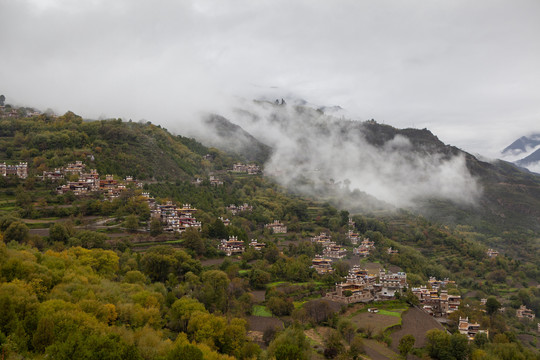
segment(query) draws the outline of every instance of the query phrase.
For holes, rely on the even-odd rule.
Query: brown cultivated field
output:
[[[384,360],[393,359],[397,360],[400,359],[399,355],[390,348],[384,344],[375,340],[364,339],[363,341],[366,354],[370,359],[375,360]]]
[[[254,300],[257,302],[264,302],[265,300],[265,295],[266,291],[264,290],[254,290],[250,292],[254,297]]]
[[[370,329],[374,336],[388,327],[394,325],[399,324],[401,318],[394,316],[389,315],[385,315],[378,313],[374,313],[362,312],[352,317],[351,320],[357,327],[359,329]]]
[[[444,327],[432,317],[420,309],[413,307],[402,315],[402,325],[401,329],[396,331],[391,334],[392,340],[392,347],[396,352],[400,339],[407,334],[412,334],[416,340],[414,347],[423,347],[426,341],[425,334],[428,330],[435,329],[444,330]]]
[[[264,332],[267,328],[274,327],[281,329],[283,328],[283,323],[280,319],[273,317],[250,316],[247,318],[250,330]]]

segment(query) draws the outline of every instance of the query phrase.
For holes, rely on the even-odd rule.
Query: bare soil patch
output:
[[[273,317],[248,316],[247,320],[249,325],[249,329],[253,331],[257,331],[264,332],[268,328],[275,327],[281,329],[283,328],[283,323],[280,319]]]
[[[42,229],[31,229],[30,228],[29,233],[33,235],[38,235],[43,237],[45,236],[49,236],[49,228],[46,228]]]
[[[396,331],[391,334],[392,340],[392,347],[396,352],[400,340],[404,335],[409,334],[413,335],[416,340],[414,347],[422,347],[425,345],[426,341],[425,333],[429,330],[434,329],[445,330],[443,326],[439,322],[419,308],[414,307],[407,309],[409,310],[402,315],[402,325],[401,329]]]
[[[378,342],[374,340],[370,340],[364,339],[364,348],[366,353],[372,360],[378,360],[399,359],[399,355],[393,351],[393,350],[382,343]]]
[[[540,340],[537,336],[532,335],[528,334],[521,334],[517,335],[517,337],[525,347],[527,347],[532,350],[538,353],[539,350]],[[532,342],[533,344],[530,343]]]
[[[370,329],[374,336],[388,327],[399,323],[400,319],[396,316],[386,315],[378,313],[372,313],[366,312],[355,315],[350,320],[360,329]]]
[[[266,291],[264,290],[255,290],[250,292],[254,297],[254,300],[257,302],[264,302],[265,300],[265,295]]]

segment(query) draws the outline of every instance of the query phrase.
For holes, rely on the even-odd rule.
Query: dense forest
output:
[[[522,228],[498,233],[494,228],[438,221],[407,211],[353,214],[326,201],[291,194],[261,174],[250,175],[228,171],[239,158],[148,123],[125,122],[119,119],[87,121],[70,112],[60,116],[44,114],[29,117],[21,110],[14,116],[0,117],[0,163],[28,163],[28,176],[24,179],[14,175],[0,176],[0,344],[3,358],[68,359],[301,359],[320,358],[352,359],[369,358],[380,347],[396,356],[441,359],[539,359],[538,321],[516,318],[516,310],[524,306],[540,317],[540,235],[533,230]],[[348,305],[327,302],[323,296],[346,277],[353,264],[407,272],[408,289],[391,301]],[[444,328],[392,338],[397,331],[407,328],[407,317],[419,303],[410,288],[426,285],[431,278],[452,280],[445,290],[462,296],[461,306],[446,319]],[[58,182],[43,178],[43,172],[59,168],[79,160],[102,175],[109,174],[119,181],[131,175],[142,185],[130,184],[114,199],[98,191],[82,195],[69,192],[58,194],[57,187],[77,178],[70,175]],[[146,193],[158,203],[192,204],[201,228],[169,232],[153,217]],[[332,263],[333,273],[319,274],[312,266],[312,259],[323,250],[309,238],[327,232],[337,244],[348,250],[348,256]],[[353,244],[347,235],[352,223],[356,233],[373,241],[376,247],[365,259],[352,255]],[[367,314],[368,305],[400,321],[380,329],[356,319]],[[470,341],[456,330],[460,319],[467,317],[489,332]],[[233,236],[247,245],[243,254],[228,257],[220,247],[221,241]],[[287,234],[276,234],[264,225],[278,219],[287,224]],[[229,205],[250,204],[251,210],[233,213]],[[247,246],[252,238],[265,245],[260,251]],[[486,257],[487,248],[499,249],[499,257]],[[219,177],[221,185],[211,183],[211,177]]]

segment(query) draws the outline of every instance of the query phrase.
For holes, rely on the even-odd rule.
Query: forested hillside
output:
[[[486,226],[473,226],[461,221],[459,211],[449,222],[441,212],[431,219],[403,210],[379,213],[353,213],[322,200],[291,193],[262,174],[233,170],[238,158],[153,125],[114,120],[85,121],[71,112],[59,117],[51,115],[5,117],[0,119],[0,164],[28,163],[28,177],[9,174],[0,177],[0,346],[6,359],[229,359],[348,359],[394,357],[411,353],[420,358],[447,359],[539,359],[538,319],[517,318],[521,305],[540,317],[540,277],[539,236],[533,227],[499,232],[491,220],[476,214]],[[378,299],[367,304],[330,302],[325,296],[343,282],[356,265],[375,275],[382,271],[406,273],[407,285],[392,298]],[[442,331],[442,324],[414,332],[413,338],[394,335],[415,327],[411,321],[427,324],[434,319],[424,313],[411,289],[430,285],[431,279],[448,280],[444,288],[448,295],[461,296],[460,307],[442,320],[452,336]],[[87,191],[68,190],[81,174],[67,173],[68,164],[78,161],[99,173],[98,186]],[[313,240],[324,232],[345,255],[332,261],[328,271],[319,272],[313,264],[325,247]],[[460,318],[467,318],[489,332],[470,341],[457,330]],[[189,211],[178,219],[192,225],[174,229],[165,212],[173,208]],[[374,247],[364,256],[354,255],[358,240],[369,239]],[[275,220],[286,225],[286,232],[273,232],[271,225]],[[49,179],[43,174],[57,169],[62,178]],[[498,256],[487,256],[488,247],[499,251]],[[229,239],[242,249],[223,246]],[[514,169],[508,169],[506,181],[513,179]]]
[[[38,174],[44,170],[62,166],[74,159],[82,159],[101,173],[123,176],[130,175],[143,180],[155,179],[160,180],[186,180],[207,170],[210,165],[201,158],[212,151],[191,139],[172,135],[159,126],[130,122],[120,120],[86,121],[69,111],[61,117],[44,114],[28,118],[5,118],[0,121],[0,155],[3,160],[29,161],[32,174]],[[214,161],[214,168],[219,169],[220,165]]]

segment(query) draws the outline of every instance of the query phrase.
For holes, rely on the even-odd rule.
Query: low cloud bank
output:
[[[242,108],[227,117],[258,139],[272,148],[272,155],[265,165],[265,174],[274,175],[277,181],[290,189],[311,195],[319,195],[322,188],[336,188],[335,193],[347,197],[359,191],[395,207],[414,207],[418,200],[429,198],[447,199],[457,203],[474,205],[481,193],[481,187],[467,169],[464,155],[450,156],[417,148],[405,136],[397,135],[380,146],[373,145],[365,139],[364,123],[337,119],[311,108],[288,105],[278,105],[267,102],[245,103]],[[339,199],[350,206],[351,198]]]

